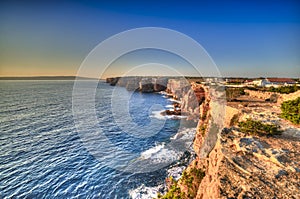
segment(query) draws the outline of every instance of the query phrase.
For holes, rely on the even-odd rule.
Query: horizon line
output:
[[[103,78],[88,77],[72,75],[40,75],[36,76],[0,76],[0,79],[7,79],[7,80],[11,78],[14,79],[19,79],[23,78],[27,79],[32,78],[72,78],[94,79],[104,80],[108,78],[127,77],[180,77],[182,76],[176,76],[172,75],[168,76],[164,75],[158,76],[160,75],[140,75],[122,76],[110,76]],[[245,79],[266,78],[285,78],[300,79],[300,77],[292,77],[284,76],[286,77],[264,76],[247,77],[241,76],[225,76],[223,77],[217,77],[220,78],[241,78]],[[182,77],[198,78],[212,78],[215,76],[195,76],[187,75]]]

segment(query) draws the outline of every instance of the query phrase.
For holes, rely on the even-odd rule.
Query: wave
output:
[[[171,175],[173,179],[177,181],[178,180],[180,179],[182,174],[186,167],[187,166],[179,166],[177,167],[173,167],[168,169],[167,171],[169,178]]]
[[[173,99],[174,98],[168,98],[167,100],[178,103],[179,103],[180,105],[181,101]]]
[[[142,199],[157,198],[157,194],[160,193],[162,193],[165,188],[165,185],[160,185],[153,187],[148,187],[143,184],[139,187],[135,189],[129,191],[129,194],[132,199]]]
[[[195,134],[195,129],[193,128],[185,128],[180,131],[170,138],[171,142],[166,144],[165,142],[160,143],[156,143],[156,145],[146,150],[141,153],[139,159],[149,159],[157,161],[175,160],[179,160],[179,159],[182,155],[184,151],[192,151],[193,149],[191,148],[192,144]],[[180,148],[178,147],[181,146]]]
[[[184,171],[191,160],[191,158],[186,158],[188,159],[183,158],[183,154],[176,150],[171,150],[175,147],[169,147],[173,143],[172,142],[176,144],[180,142],[184,143],[188,152],[193,153],[192,144],[195,133],[195,128],[185,128],[180,131],[170,138],[171,139],[171,143],[167,144],[163,142],[155,145],[155,146],[141,153],[140,159],[141,158],[161,161],[170,158],[180,161],[170,165],[166,170],[168,178],[169,176],[178,181],[182,175],[183,171]],[[166,184],[160,184],[156,186],[150,187],[143,184],[137,188],[130,190],[129,194],[132,199],[140,199],[157,198],[157,193],[164,194],[167,191]]]
[[[165,145],[165,143],[161,143],[163,144],[156,145],[156,146],[145,151],[141,153],[141,157],[144,159],[148,159],[149,158],[155,154],[156,154],[162,151]]]
[[[171,105],[167,105],[164,107],[169,108],[173,108],[174,106],[170,104]]]

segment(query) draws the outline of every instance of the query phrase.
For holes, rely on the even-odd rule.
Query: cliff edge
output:
[[[223,127],[219,129],[214,118],[220,118],[215,116],[221,109],[215,104],[216,92],[214,89],[209,89],[200,85],[205,91],[205,98],[199,107],[200,117],[194,142],[194,149],[197,156],[187,168],[179,181],[168,180],[169,192],[163,197],[168,198],[200,198],[198,199],[216,198],[300,198],[300,132],[300,128],[279,117],[281,111],[277,103],[267,102],[264,100],[246,97],[248,99],[241,99],[236,102],[229,102],[225,107]],[[273,124],[281,128],[282,133],[273,135],[264,135],[248,134],[241,131],[237,124],[248,119],[258,121],[263,124]]]

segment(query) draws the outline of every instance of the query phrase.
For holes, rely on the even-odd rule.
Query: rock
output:
[[[166,110],[162,112],[161,111],[161,115],[165,116],[166,115],[177,115],[177,116],[181,115],[181,110],[173,110],[175,111],[171,110]]]
[[[111,86],[115,86],[117,83],[119,79],[119,77],[114,77],[112,78],[106,78],[106,82],[110,84]]]
[[[126,89],[129,91],[137,91],[139,90],[139,86],[140,78],[133,78],[135,79],[131,79],[130,81],[127,81],[126,85]]]
[[[139,88],[141,92],[154,92],[154,89],[153,78],[142,78],[140,82],[139,83]]]
[[[168,78],[164,77],[159,77],[155,79],[154,82],[154,90],[155,92],[164,91],[166,90],[168,81]]]
[[[226,106],[225,119],[226,127],[219,134],[215,123],[219,110],[215,104],[216,100],[212,90],[206,90],[204,86],[205,98],[200,105],[200,119],[198,123],[196,135],[194,141],[194,149],[197,155],[193,162],[186,169],[187,172],[193,169],[205,171],[205,175],[200,183],[194,183],[189,187],[184,183],[184,179],[180,179],[178,182],[181,193],[184,193],[185,198],[189,198],[188,194],[197,192],[193,198],[205,199],[210,198],[295,198],[300,198],[300,171],[299,167],[300,157],[300,139],[299,135],[300,130],[297,126],[293,127],[288,123],[279,118],[277,110],[280,107],[273,107],[268,103],[248,102],[249,106],[239,106],[235,103],[234,107]],[[238,130],[240,129],[231,125],[247,118],[251,118],[266,123],[271,123],[280,125],[286,128],[282,135],[270,136],[248,136]],[[183,95],[182,99],[188,99],[192,92],[188,92],[187,96]],[[185,110],[187,103],[181,103],[182,109]],[[214,133],[208,129],[216,129]],[[218,126],[221,130],[224,126]]]
[[[300,174],[294,169],[300,160],[300,155],[297,149],[300,147],[299,141],[288,140],[282,137],[281,139],[271,137],[267,138],[263,137],[246,137],[241,133],[231,129],[227,132],[223,131],[215,146],[207,158],[196,158],[198,167],[206,171],[205,176],[197,189],[197,198],[299,198],[300,194],[299,186]],[[293,156],[288,153],[284,152],[280,146],[289,146],[290,151],[299,155]],[[277,155],[280,154],[290,161],[280,162],[277,158],[281,156]],[[273,154],[274,149],[277,152]]]

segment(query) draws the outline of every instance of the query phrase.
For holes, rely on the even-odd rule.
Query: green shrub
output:
[[[298,97],[298,98],[294,100],[290,100],[282,103],[281,105],[281,109],[282,113],[281,112],[281,117],[286,119],[290,121],[295,124],[300,124],[300,97]]]
[[[170,188],[166,194],[164,196],[158,195],[158,198],[163,199],[178,199],[195,198],[195,197],[197,193],[198,187],[200,183],[205,175],[205,172],[200,169],[196,168],[191,168],[189,172],[185,171],[183,173],[180,180],[181,180],[182,185],[186,186],[188,190],[186,191],[188,192],[187,195],[183,192],[181,190],[179,186],[178,187],[178,182],[176,181],[172,178],[170,178],[172,184]]]
[[[284,86],[276,88],[272,87],[269,88],[268,91],[273,92],[275,92],[283,94],[287,94],[295,92],[299,90],[300,90],[300,87],[299,87],[296,85],[292,86]]]
[[[165,195],[158,194],[157,198],[158,197],[160,199],[178,199],[185,198],[184,195],[184,193],[182,193],[180,187],[178,186],[178,182],[171,177],[170,176],[171,185],[168,191]]]
[[[279,128],[279,126],[272,124],[263,124],[263,123],[259,121],[255,121],[251,119],[247,119],[246,121],[239,122],[238,125],[240,127],[240,131],[247,134],[256,135],[274,135],[279,134],[282,132]]]

